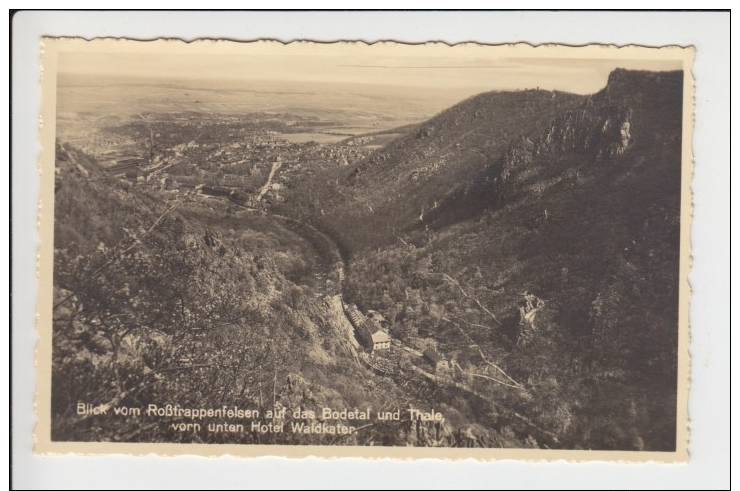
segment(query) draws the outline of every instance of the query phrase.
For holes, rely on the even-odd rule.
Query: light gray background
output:
[[[13,458],[14,485],[19,488],[198,487],[404,487],[438,488],[447,487],[722,488],[729,486],[730,417],[729,220],[730,15],[726,13],[568,12],[23,12],[13,17],[12,199]],[[501,462],[494,463],[425,461],[407,462],[356,460],[213,459],[190,457],[42,457],[32,455],[34,368],[35,253],[38,242],[36,219],[38,188],[36,164],[40,152],[36,133],[39,109],[38,44],[41,35],[96,37],[121,36],[143,39],[161,37],[254,39],[258,38],[334,40],[469,41],[585,44],[589,42],[654,45],[696,45],[696,101],[693,253],[691,321],[692,382],[689,413],[691,420],[691,461],[688,465],[584,464]]]

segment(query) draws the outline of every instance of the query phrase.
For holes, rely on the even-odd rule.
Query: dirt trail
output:
[[[257,197],[257,201],[259,202],[270,188],[272,184],[273,177],[279,170],[282,166],[282,160],[278,160],[274,162],[273,161],[268,178],[264,185],[261,188]]]

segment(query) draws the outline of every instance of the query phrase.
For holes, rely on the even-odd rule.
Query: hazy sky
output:
[[[554,57],[525,46],[516,53],[510,49],[470,44],[451,47],[441,44],[418,45],[346,43],[335,44],[258,42],[254,43],[216,42],[186,44],[177,42],[120,42],[83,49],[59,54],[59,72],[67,75],[80,74],[110,77],[139,77],[165,79],[231,80],[258,81],[272,80],[327,83],[333,82],[460,90],[473,92],[486,90],[532,88],[536,87],[582,93],[594,93],[603,87],[610,71],[617,67],[650,70],[681,69],[681,62],[644,57],[615,59],[614,51],[605,50],[603,57],[578,57],[579,52],[573,51]]]

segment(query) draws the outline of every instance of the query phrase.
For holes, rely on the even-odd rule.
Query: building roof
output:
[[[379,343],[390,342],[391,338],[390,337],[385,331],[381,330],[376,330],[371,336],[373,343]]]

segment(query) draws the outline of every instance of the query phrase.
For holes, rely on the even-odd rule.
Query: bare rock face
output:
[[[457,446],[456,432],[449,424],[443,421],[439,422],[435,421],[407,420],[403,425],[398,435],[399,440],[408,446],[441,447]]]
[[[609,157],[615,157],[623,155],[627,150],[632,142],[631,124],[632,111],[629,107],[615,112],[615,116],[606,118],[602,129],[602,133],[606,147],[599,150],[599,158],[605,154]]]
[[[336,338],[340,340],[341,345],[345,348],[351,357],[359,364],[359,358],[358,353],[359,343],[354,334],[354,329],[344,313],[343,309],[341,296],[336,295],[327,299],[326,303],[327,311],[327,318],[336,334]]]
[[[440,422],[420,421],[409,421],[403,431],[399,434],[399,438],[403,444],[410,446],[469,448],[490,448],[495,443],[488,431],[476,424],[472,424],[456,427],[445,421]]]
[[[584,166],[594,166],[604,164],[617,165],[641,139],[657,138],[655,130],[677,119],[675,114],[664,114],[666,106],[670,108],[676,105],[671,103],[682,90],[682,72],[666,72],[662,73],[616,70],[610,76],[607,86],[601,92],[589,97],[578,107],[564,112],[551,121],[547,128],[539,134],[522,137],[512,142],[494,170],[498,168],[499,175],[492,179],[500,185],[493,194],[500,195],[507,191],[501,187],[516,188],[521,182],[531,182],[555,163],[570,158],[575,158]]]
[[[555,119],[542,134],[532,137],[523,137],[511,145],[501,160],[499,182],[504,183],[511,182],[514,186],[519,181],[530,180],[538,170],[538,165],[546,165],[550,161],[556,161],[564,155],[571,154],[580,155],[595,163],[610,158],[620,157],[629,149],[633,141],[632,109],[625,105],[613,105],[589,100],[579,109],[567,112]]]
[[[519,335],[517,341],[518,346],[523,346],[530,342],[532,338],[536,335],[537,329],[535,321],[537,315],[545,306],[545,302],[534,294],[525,292],[522,296],[519,306],[519,313],[520,317],[519,324]]]
[[[628,121],[624,121],[620,128],[620,138],[619,143],[615,151],[616,154],[619,155],[623,154],[626,149],[629,145],[631,140],[631,136],[630,131],[631,123]]]

